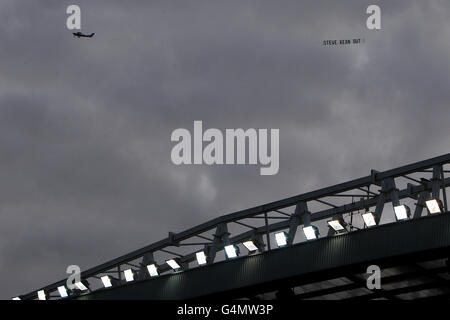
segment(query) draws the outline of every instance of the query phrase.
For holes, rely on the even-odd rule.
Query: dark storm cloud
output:
[[[442,1],[375,1],[368,3],[357,1],[76,1],[83,9],[82,32],[97,32],[93,39],[74,39],[65,27],[67,1],[15,1],[0,4],[0,166],[0,298],[6,298],[63,278],[66,266],[73,263],[87,268],[160,239],[169,231],[180,231],[216,216],[368,174],[370,168],[385,169],[448,152],[449,89],[449,3]],[[170,133],[178,127],[192,128],[193,120],[202,120],[205,128],[280,128],[280,173],[275,176],[260,176],[257,167],[222,166],[178,167],[170,163]],[[382,10],[382,31],[368,31],[365,27],[365,8],[371,3],[380,3]],[[365,38],[366,42],[360,46],[340,47],[322,47],[322,39]]]

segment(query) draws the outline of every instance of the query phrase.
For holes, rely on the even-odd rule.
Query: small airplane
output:
[[[95,34],[96,33],[92,33],[88,35],[86,34],[84,34],[80,32],[74,32],[73,35],[75,37],[82,38],[80,37],[92,38]]]

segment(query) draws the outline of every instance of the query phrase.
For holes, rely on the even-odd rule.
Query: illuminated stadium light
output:
[[[130,282],[134,281],[134,274],[132,269],[126,269],[128,270],[124,270],[125,281]]]
[[[282,247],[287,245],[287,237],[288,239],[286,232],[280,232],[275,234],[275,239],[278,247]]]
[[[238,251],[236,246],[232,245],[229,245],[224,247],[227,258],[236,258],[238,255]]]
[[[251,252],[257,251],[258,249],[258,248],[254,243],[253,241],[247,241],[242,244]]]
[[[41,290],[37,292],[38,296],[38,300],[46,300],[46,295],[44,291],[45,290]]]
[[[441,209],[440,201],[436,199],[431,199],[427,201],[426,200],[426,205],[430,214],[440,213],[442,212]]]
[[[396,218],[398,221],[405,220],[409,218],[410,212],[409,207],[408,207],[405,205],[394,206],[394,210],[396,217]]]
[[[59,286],[57,289],[61,298],[65,298],[69,296],[68,295],[66,288],[63,286]]]
[[[147,265],[147,269],[149,273],[149,274],[151,277],[155,277],[159,275],[157,267],[155,264],[149,264],[151,265]]]
[[[88,288],[81,282],[75,282],[74,284],[79,290],[84,291],[88,290]]]
[[[376,223],[375,218],[372,212],[368,211],[366,213],[362,214],[362,219],[363,217],[364,222],[367,227],[371,227],[376,226]]]
[[[309,226],[303,227],[303,231],[307,240],[312,240],[317,239],[319,234],[318,229],[317,227],[311,225]]]
[[[207,264],[207,259],[205,253],[202,251],[198,252],[196,254],[197,263],[200,265],[204,265]]]
[[[102,282],[104,287],[107,288],[112,287],[111,278],[110,280],[109,276],[102,276],[101,279]]]
[[[13,298],[11,299],[13,300],[21,300],[20,297],[15,297]]]
[[[330,227],[335,231],[337,232],[341,232],[345,230],[344,224],[342,220],[338,219],[334,219],[327,222]]]
[[[179,263],[174,259],[169,259],[171,260],[167,260],[166,262],[173,270],[177,270],[182,268],[181,267]]]

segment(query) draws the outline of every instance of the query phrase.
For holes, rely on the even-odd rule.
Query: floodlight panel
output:
[[[44,291],[45,290],[41,290],[37,292],[38,295],[38,299],[41,300],[46,300],[46,295]]]
[[[229,245],[224,248],[227,256],[229,258],[236,258],[237,256],[237,251],[235,246],[233,245]]]
[[[59,294],[61,298],[65,298],[69,296],[68,295],[66,288],[64,286],[60,286],[56,289],[58,289]]]
[[[344,226],[342,225],[340,221],[336,219],[337,220],[334,220],[328,221],[328,225],[334,229],[336,231],[340,231],[345,230]]]
[[[109,276],[104,276],[100,278],[102,279],[101,280],[105,288],[107,288],[112,287],[111,278],[110,280]]]
[[[206,256],[204,252],[202,251],[196,253],[196,258],[199,265],[205,265],[207,262]]]
[[[77,282],[74,284],[79,290],[84,291],[88,290],[88,288],[81,282]]]
[[[176,270],[181,268],[181,266],[173,259],[169,259],[171,260],[167,260],[166,262],[172,269]]]
[[[439,203],[440,202],[436,199],[432,199],[427,201],[426,200],[426,204],[428,209],[431,214],[440,213],[441,213],[441,209]]]
[[[157,268],[155,264],[152,264],[147,266],[147,269],[151,277],[154,277],[159,275]]]
[[[308,227],[303,227],[303,229],[305,236],[307,240],[312,240],[317,239],[317,237],[316,228],[315,228],[312,226],[306,226]]]
[[[363,214],[362,213],[362,217],[366,226],[369,227],[376,226],[376,222],[374,216],[372,212],[367,212]]]
[[[253,251],[257,251],[258,249],[258,248],[254,243],[253,241],[247,241],[242,244],[251,252]]]
[[[131,282],[134,281],[134,275],[132,269],[126,269],[128,270],[124,270],[124,275],[127,282]]]
[[[405,205],[394,206],[394,210],[397,220],[404,220],[408,218],[408,216],[407,209]]]
[[[277,243],[278,247],[285,246],[287,245],[287,237],[285,232],[280,232],[275,234],[275,239]]]

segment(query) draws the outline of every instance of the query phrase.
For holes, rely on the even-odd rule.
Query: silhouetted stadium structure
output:
[[[77,289],[68,289],[65,279],[15,298],[20,300],[39,299],[83,299],[89,300],[112,299],[215,299],[223,298],[264,300],[269,299],[338,299],[361,300],[380,299],[397,300],[450,298],[449,258],[450,254],[450,217],[447,204],[446,189],[450,183],[449,173],[450,153],[438,157],[382,172],[372,170],[369,176],[222,216],[179,233],[169,233],[167,238],[85,271],[81,275],[82,282],[75,284]],[[366,285],[367,269],[371,264],[381,267],[381,289],[368,289]]]

